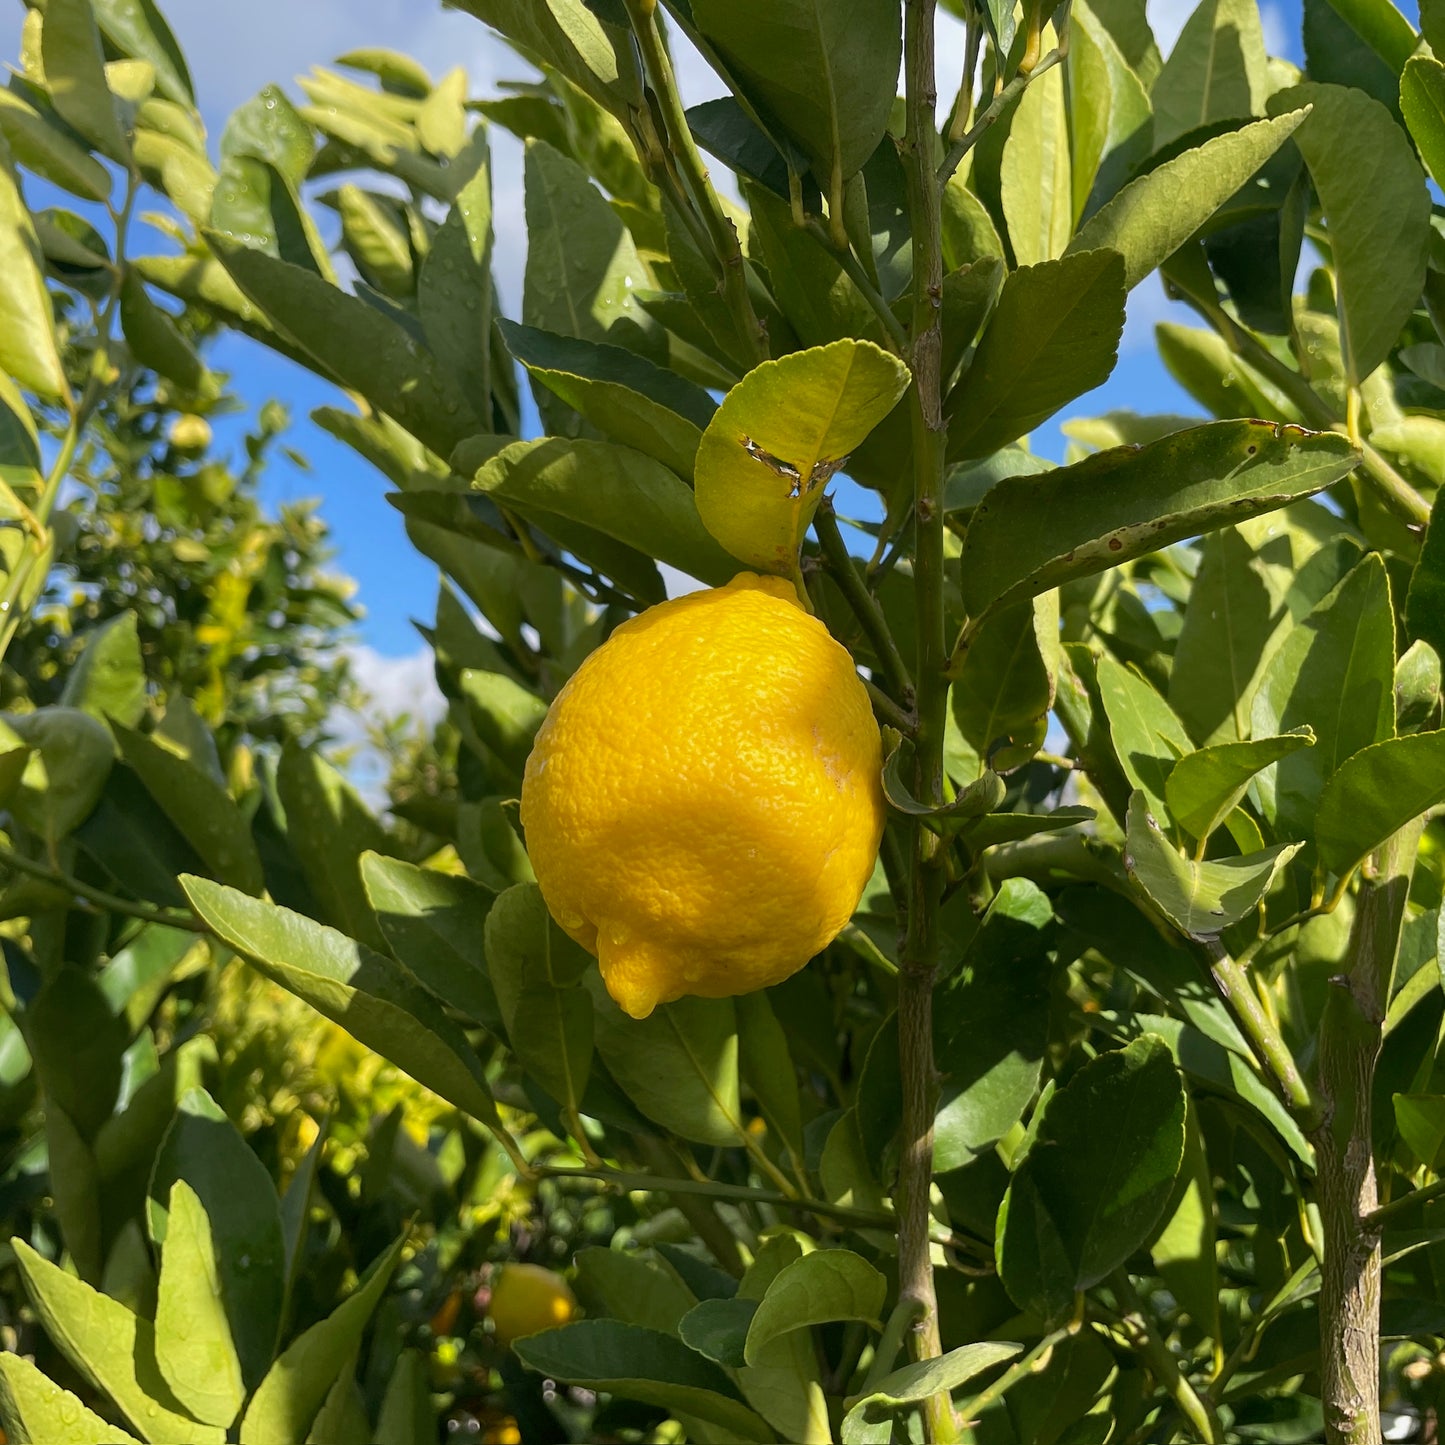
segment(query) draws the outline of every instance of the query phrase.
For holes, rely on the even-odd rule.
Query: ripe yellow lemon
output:
[[[672,599],[628,621],[584,661],[547,712],[526,768],[520,812],[537,881],[557,924],[598,958],[604,983],[620,1007],[636,1018],[684,995],[729,997],[780,982],[822,950],[848,922],[873,868],[884,824],[880,734],[850,656],[798,603],[790,583],[745,573],[724,587]]]
[[[511,1263],[502,1267],[493,1286],[487,1312],[492,1322],[496,1339],[507,1348],[517,1339],[568,1323],[576,1313],[577,1303],[573,1292],[561,1276],[541,1266],[523,1263]]]

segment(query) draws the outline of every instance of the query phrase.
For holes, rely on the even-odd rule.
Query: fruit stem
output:
[[[905,15],[906,128],[901,154],[906,176],[912,239],[912,297],[909,362],[912,373],[912,453],[915,530],[914,576],[917,637],[914,797],[927,804],[943,803],[943,752],[948,687],[944,603],[944,532],[943,485],[945,426],[942,403],[941,346],[942,245],[941,232],[941,181],[936,171],[935,0],[908,0]],[[901,961],[898,1010],[902,1088],[902,1147],[897,1188],[899,1300],[916,1303],[918,1314],[907,1334],[914,1360],[935,1359],[942,1353],[929,1239],[929,1221],[937,1083],[932,1034],[932,992],[940,958],[939,915],[945,879],[945,854],[933,834],[915,820],[910,829],[907,927]],[[932,1442],[958,1442],[961,1431],[947,1390],[922,1402],[925,1436]]]

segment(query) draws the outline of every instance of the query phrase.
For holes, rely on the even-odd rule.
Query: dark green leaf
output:
[[[184,392],[198,392],[207,378],[206,369],[171,317],[152,301],[143,282],[135,271],[127,271],[121,293],[120,318],[127,344],[136,360],[172,381]]]
[[[740,1068],[742,1080],[755,1096],[770,1129],[775,1131],[796,1160],[803,1158],[803,1127],[796,1069],[785,1031],[775,1014],[765,990],[738,996],[734,1001],[738,1026]]]
[[[996,1251],[1000,1276],[1014,1302],[1050,1321],[1068,1314],[1076,1293],[1104,1279],[1149,1238],[1169,1198],[1183,1153],[1186,1103],[1183,1085],[1164,1040],[1149,1034],[1120,1051],[1102,1054],[1089,1062],[1048,1103],[1033,1146],[1014,1175],[999,1216]]]
[[[908,386],[908,369],[895,357],[866,341],[843,340],[760,364],[729,392],[705,430],[697,455],[696,488],[698,513],[711,533],[736,558],[763,571],[791,575],[796,571],[799,547],[830,479],[845,466],[849,455],[898,403]]]
[[[743,92],[799,142],[809,154],[819,186],[830,195],[841,196],[843,182],[861,169],[883,137],[892,110],[901,58],[901,14],[898,5],[867,0],[692,0],[692,13],[698,27],[728,63]]]
[[[590,996],[577,985],[592,966],[592,958],[553,922],[536,884],[520,884],[499,895],[488,917],[485,935],[487,963],[511,1048],[525,1067],[567,1111],[572,1124],[587,1084],[593,1053],[593,1011]]]
[[[1268,736],[1308,726],[1316,733],[1317,746],[1293,753],[1259,776],[1256,786],[1262,812],[1275,826],[1277,837],[1312,837],[1321,794],[1328,779],[1348,757],[1394,733],[1394,619],[1386,570],[1379,555],[1367,555],[1286,637],[1272,657],[1253,701],[1253,735]]]
[[[955,667],[951,699],[952,713],[965,740],[1000,773],[1023,764],[1043,743],[1054,698],[1058,648],[1058,593],[1051,592],[994,613],[973,636]],[[1010,745],[995,755],[993,748],[1006,740]]]
[[[1136,672],[1107,656],[1100,658],[1097,669],[1098,686],[1116,756],[1129,782],[1146,795],[1150,806],[1162,817],[1166,816],[1167,783],[1179,757],[1190,751],[1190,741],[1181,723],[1155,689]]]
[[[570,548],[570,535],[560,529],[570,524],[612,539],[628,551],[653,557],[711,585],[721,585],[740,569],[704,529],[691,491],[676,475],[643,453],[610,443],[544,438],[509,445],[476,473],[475,488],[550,532]],[[609,557],[587,554],[578,547],[579,554],[609,573]]]
[[[376,1261],[351,1295],[327,1317],[305,1331],[278,1357],[248,1403],[240,1428],[240,1445],[269,1445],[303,1438],[338,1375],[349,1368],[362,1335],[391,1278],[406,1238],[402,1236]]]
[[[1436,731],[1389,739],[1362,748],[1344,760],[1325,783],[1320,799],[1314,828],[1319,869],[1344,881],[1361,862],[1406,824],[1445,800],[1445,732]]]
[[[210,232],[210,245],[240,288],[270,320],[272,325],[315,359],[327,375],[336,376],[394,417],[436,453],[447,456],[458,442],[481,428],[450,378],[408,332],[361,299],[346,294],[314,273]]]
[[[1445,503],[1437,497],[1418,560],[1412,574],[1406,599],[1405,616],[1408,636],[1428,643],[1440,657],[1445,658]]]
[[[574,1282],[578,1297],[590,1316],[603,1316],[667,1333],[676,1334],[679,1321],[696,1303],[692,1292],[672,1271],[639,1253],[593,1246],[576,1252]]]
[[[17,793],[10,799],[10,809],[23,825],[53,845],[70,833],[93,811],[104,789],[112,766],[114,744],[109,729],[88,714],[72,708],[46,707],[25,715],[4,714],[3,721],[31,752]]]
[[[265,975],[297,994],[358,1039],[454,1105],[492,1127],[498,1122],[495,1107],[480,1063],[462,1031],[398,963],[304,917],[202,879],[187,876],[182,881],[194,908],[226,943],[252,960]]]
[[[1277,93],[1269,102],[1275,112],[1308,104],[1313,109],[1294,137],[1306,161],[1329,227],[1346,366],[1350,380],[1359,385],[1385,359],[1420,298],[1431,234],[1429,193],[1425,178],[1405,136],[1386,108],[1356,89],[1332,85],[1306,84]],[[1372,177],[1368,189],[1357,184],[1360,174]]]
[[[886,1279],[857,1253],[843,1249],[818,1249],[787,1266],[770,1282],[747,1331],[745,1353],[748,1363],[757,1364],[767,1345],[782,1335],[813,1325],[839,1320],[878,1322],[887,1290]]]
[[[1113,449],[1041,475],[1014,477],[1000,482],[974,512],[964,544],[962,562],[964,603],[975,619],[993,608],[1046,590],[1072,578],[1090,575],[1184,538],[1278,508],[1324,488],[1348,474],[1358,457],[1340,436],[1248,420],[1211,423],[1176,433],[1143,447]]]
[[[732,1370],[746,1365],[745,1346],[752,1321],[760,1306],[760,1300],[732,1297],[702,1300],[678,1321],[677,1331],[684,1343],[705,1357]]]
[[[123,1052],[128,1042],[124,1021],[116,1018],[94,977],[69,963],[55,972],[46,982],[26,1013],[26,1035],[43,1094],[63,1110],[85,1139],[90,1141],[113,1110],[121,1087]]]
[[[217,782],[205,769],[160,741],[157,735],[146,735],[118,725],[113,731],[125,761],[141,779],[148,792],[218,880],[257,896],[265,887],[261,864],[246,818],[223,785]]]
[[[86,200],[105,202],[110,198],[110,173],[83,148],[15,93],[0,90],[0,134],[8,144],[15,162],[48,181]]]
[[[276,1194],[266,1168],[212,1099],[198,1087],[183,1095],[155,1158],[149,1186],[150,1235],[161,1248],[163,1271],[170,1230],[169,1204],[176,1182],[182,1180],[196,1193],[214,1245],[221,1296],[244,1383],[254,1385],[268,1369],[280,1329],[284,1278],[284,1247]]]
[[[370,907],[360,873],[360,859],[365,852],[388,853],[393,851],[386,833],[341,774],[315,753],[289,743],[282,753],[277,773],[277,791],[285,816],[287,838],[309,886],[321,908],[323,918],[375,951],[386,952],[387,942]]]
[[[514,1351],[527,1367],[553,1379],[675,1410],[720,1426],[740,1439],[757,1442],[773,1438],[762,1420],[744,1405],[724,1370],[671,1335],[611,1320],[586,1320],[517,1340]]]
[[[504,321],[500,328],[510,351],[532,376],[614,440],[648,455],[690,480],[699,442],[717,407],[705,390],[623,348],[546,332]]]
[[[499,1033],[501,1017],[487,970],[482,934],[495,895],[465,877],[451,875],[367,851],[360,858],[361,878],[382,933],[401,962],[443,1002]]]
[[[1114,251],[1100,249],[1011,271],[970,365],[949,398],[949,461],[985,456],[1026,433],[1075,397],[1105,381],[1112,370],[1123,325],[1125,292],[1123,259]]]
[[[42,31],[42,54],[50,100],[58,115],[111,159],[125,166],[130,161],[130,150],[106,76],[101,36],[91,0],[58,0],[53,8],[47,4]]]

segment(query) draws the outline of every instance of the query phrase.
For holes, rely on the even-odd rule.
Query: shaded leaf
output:
[[[677,1330],[683,1342],[700,1354],[728,1368],[742,1368],[746,1363],[745,1346],[751,1324],[762,1302],[749,1298],[730,1297],[706,1299],[698,1303],[678,1321]]]
[[[1097,671],[1098,685],[1116,755],[1129,782],[1144,793],[1151,808],[1166,817],[1167,784],[1179,757],[1192,748],[1184,728],[1165,701],[1145,679],[1107,655],[1099,660]]]
[[[1259,905],[1277,874],[1300,850],[1303,843],[1281,844],[1257,853],[1214,861],[1186,860],[1168,840],[1150,813],[1144,793],[1136,791],[1129,806],[1124,866],[1158,909],[1185,934],[1196,939],[1210,939],[1252,913]]]
[[[1352,87],[1305,83],[1271,97],[1271,111],[1309,104],[1313,110],[1294,137],[1305,159],[1329,227],[1346,368],[1351,382],[1360,383],[1385,359],[1418,301],[1424,281],[1430,237],[1430,201],[1425,177],[1406,138],[1385,107]],[[1361,173],[1371,176],[1368,188],[1358,184]]]
[[[1182,1082],[1164,1040],[1148,1034],[1119,1051],[1102,1054],[1084,1065],[1048,1102],[1031,1149],[1013,1177],[999,1213],[996,1251],[1000,1277],[1014,1302],[1050,1321],[1072,1309],[1075,1294],[1102,1280],[1149,1238],[1171,1193],[1184,1149],[1186,1101]]]
[[[52,9],[47,3],[41,35],[42,53],[50,101],[59,115],[111,159],[125,166],[130,160],[130,149],[117,112],[116,102],[108,86],[101,37],[91,0],[58,0]]]
[[[15,162],[48,181],[84,199],[101,202],[109,200],[111,184],[109,172],[83,148],[15,93],[0,90],[0,135],[8,144]]]

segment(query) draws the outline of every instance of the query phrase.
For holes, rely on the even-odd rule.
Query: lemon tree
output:
[[[176,42],[154,6],[55,0],[27,11],[0,120],[0,463],[5,645],[18,640],[66,526],[67,481],[129,350],[199,415],[207,383],[177,302],[310,370],[337,390],[314,419],[367,461],[440,581],[428,637],[449,717],[378,817],[320,752],[295,740],[228,774],[211,766],[204,728],[118,666],[119,631],[78,661],[61,695],[0,733],[12,923],[8,1045],[39,1113],[54,1197],[35,1256],[17,1243],[27,1326],[57,1343],[82,1399],[14,1355],[0,1372],[0,1413],[16,1438],[430,1439],[434,1410],[494,1438],[1037,1442],[1323,1440],[1370,1445],[1439,1413],[1445,1316],[1436,1260],[1445,1100],[1441,1068],[1442,470],[1445,358],[1430,182],[1440,176],[1438,16],[1414,24],[1387,4],[1308,5],[1296,61],[1270,54],[1253,0],[1204,0],[1165,56],[1141,7],[878,0],[455,0],[516,51],[518,83],[490,94],[389,51],[362,48],[245,104],[210,143]],[[290,1213],[228,1142],[249,1207],[148,1136],[127,1166],[147,1222],[128,1231],[109,1207],[118,1139],[133,1141],[136,1054],[106,990],[124,939],[80,932],[93,912],[208,939],[422,1086],[456,1126],[412,1138],[418,1194],[461,1180],[446,1246],[382,1245],[325,1317],[298,1329]],[[1155,330],[1188,415],[1085,414],[1117,363],[1131,292],[1161,283],[1197,320]],[[520,138],[526,255],[519,315],[503,315],[491,136]],[[422,1332],[404,1311],[442,1255],[470,1259],[490,1297],[445,1289]],[[188,1137],[222,1123],[189,1092],[157,1111]],[[331,1151],[335,1219],[371,1173]],[[684,48],[710,70],[717,98],[694,104],[678,78]],[[65,347],[76,305],[98,315],[86,366]]]

